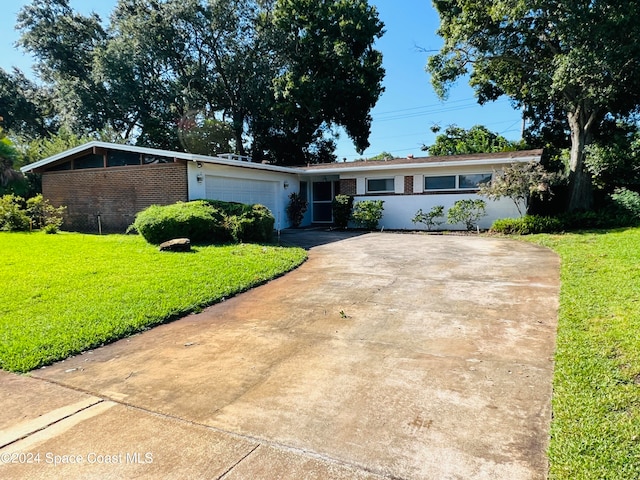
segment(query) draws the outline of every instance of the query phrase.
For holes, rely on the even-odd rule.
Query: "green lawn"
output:
[[[0,233],[0,250],[2,257],[0,268],[0,284],[3,290],[0,299],[0,369],[24,372],[145,329],[216,302],[290,270],[305,260],[306,253],[303,249],[245,244],[226,246],[196,246],[193,253],[174,253],[160,252],[140,237],[119,235],[99,236],[64,233],[49,235],[38,233]]]
[[[640,478],[640,228],[612,232],[533,236],[529,239],[557,251],[562,259],[561,276],[562,280],[554,383],[550,454],[550,479],[608,479],[615,480]]]

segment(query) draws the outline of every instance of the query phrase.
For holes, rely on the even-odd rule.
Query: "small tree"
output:
[[[452,207],[448,210],[447,217],[447,221],[451,224],[464,223],[468,231],[472,231],[476,225],[476,222],[482,217],[486,216],[486,201],[479,199],[473,200],[471,199],[457,200]]]
[[[383,208],[384,201],[380,200],[365,200],[356,203],[354,207],[353,218],[356,223],[366,229],[371,230],[376,230],[383,215]]]
[[[526,163],[514,163],[507,167],[501,172],[495,173],[491,182],[480,184],[479,195],[485,196],[491,200],[497,200],[504,197],[509,197],[514,203],[521,217],[527,213],[531,198],[536,197],[542,199],[547,198],[552,194],[551,187],[558,179],[558,174],[549,172],[538,162],[530,162]]]
[[[343,229],[347,228],[349,220],[351,219],[353,207],[353,196],[341,194],[336,196],[333,201],[332,204],[333,217],[336,228]]]
[[[421,223],[425,225],[430,232],[434,226],[438,226],[444,223],[444,205],[437,205],[432,208],[428,213],[424,213],[422,209],[418,210],[418,211],[412,220],[413,224]],[[437,219],[442,218],[442,221]]]
[[[55,207],[40,194],[27,200],[27,213],[30,219],[33,228],[42,229],[47,233],[56,233],[63,224],[63,215],[66,210],[66,206]]]
[[[308,203],[306,199],[299,193],[294,192],[289,195],[290,202],[286,210],[287,215],[293,227],[298,227],[302,222],[305,213],[308,207]]]
[[[30,224],[30,220],[23,208],[24,206],[24,199],[12,194],[8,194],[0,197],[0,231],[25,231],[29,230]]]

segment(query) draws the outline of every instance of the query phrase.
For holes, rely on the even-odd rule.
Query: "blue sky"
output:
[[[453,87],[446,102],[439,100],[432,89],[428,75],[424,69],[428,55],[420,50],[439,50],[443,40],[435,34],[439,23],[437,14],[429,0],[370,0],[370,4],[377,6],[380,18],[385,24],[386,34],[377,42],[377,48],[383,53],[386,76],[384,82],[385,91],[372,111],[373,121],[369,148],[362,156],[356,152],[347,136],[342,133],[336,153],[339,159],[353,160],[357,158],[374,156],[386,150],[399,158],[411,154],[416,156],[425,155],[419,148],[424,144],[431,144],[435,137],[430,128],[436,124],[445,127],[452,124],[467,128],[480,123],[512,140],[520,139],[521,117],[519,112],[513,110],[506,98],[482,107],[476,104],[472,90],[462,81]],[[4,14],[0,17],[0,49],[0,67],[8,70],[15,65],[31,77],[31,58],[23,54],[13,46],[19,35],[14,29],[16,15],[22,6],[31,2],[20,0],[2,0]],[[116,4],[116,0],[70,0],[71,7],[85,14],[95,10],[105,21]]]

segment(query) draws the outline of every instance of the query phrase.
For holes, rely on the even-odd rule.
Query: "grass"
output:
[[[160,252],[139,237],[119,235],[97,236],[66,233],[47,235],[40,233],[0,233],[0,249],[3,258],[0,267],[0,284],[3,288],[0,304],[0,369],[18,372],[25,372],[143,330],[214,303],[279,275],[297,266],[305,260],[307,253],[303,249],[245,244],[222,246],[196,246],[193,253],[176,253]]]
[[[561,256],[561,294],[554,380],[553,415],[549,453],[550,465],[550,479],[640,479],[640,228],[606,232],[531,236],[530,240],[553,249]]]

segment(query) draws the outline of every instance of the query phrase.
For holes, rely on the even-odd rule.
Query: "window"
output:
[[[104,164],[103,155],[97,155],[91,154],[89,155],[75,159],[73,163],[73,168],[77,169],[103,168]]]
[[[480,174],[459,175],[459,189],[477,189],[482,184],[491,182],[492,177],[492,173],[484,173]]]
[[[151,164],[172,163],[173,159],[166,157],[155,155],[144,155],[143,158],[143,164]]]
[[[108,154],[108,160],[107,166],[110,167],[122,166],[131,165],[140,165],[140,154],[136,153],[119,151],[110,151]]]
[[[71,170],[71,163],[72,162],[68,161],[67,162],[60,164],[54,166],[50,168],[47,168],[46,171],[60,171]]]
[[[425,177],[425,190],[447,190],[456,188],[456,179],[455,175],[450,175],[446,176],[441,176]]]
[[[478,189],[481,184],[490,182],[492,178],[492,173],[482,173],[480,174],[446,175],[447,176],[425,176],[425,191],[442,190],[453,190]]]
[[[394,178],[388,178],[384,179],[367,179],[367,192],[375,192],[379,193],[384,192],[394,192]]]

